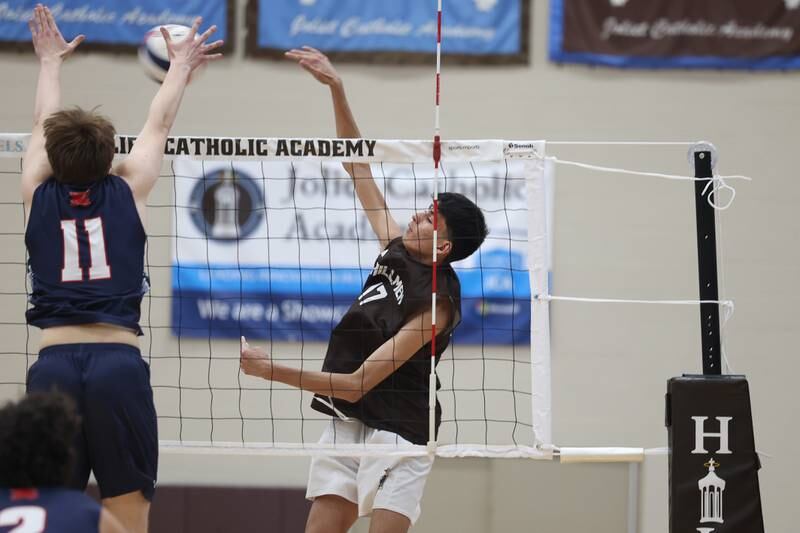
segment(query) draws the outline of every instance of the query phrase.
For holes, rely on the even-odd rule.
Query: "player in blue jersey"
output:
[[[27,322],[42,329],[39,357],[27,375],[27,391],[46,391],[55,387],[76,399],[83,425],[75,443],[77,459],[70,486],[84,489],[91,470],[97,480],[103,503],[131,532],[146,533],[150,501],[155,489],[158,452],[157,423],[148,368],[138,349],[140,302],[148,287],[144,271],[145,230],[143,225],[147,198],[160,173],[165,143],[191,75],[201,65],[222,56],[214,52],[223,42],[205,43],[216,27],[197,36],[201,21],[198,17],[185,40],[173,43],[162,27],[171,63],[165,79],[152,102],[145,124],[130,153],[113,172],[111,168],[115,150],[114,126],[93,111],[60,110],[60,66],[83,40],[81,35],[68,43],[62,36],[49,9],[38,4],[30,22],[33,44],[40,63],[32,134],[22,165],[22,193],[27,225],[25,234],[32,288]]]
[[[15,403],[9,403],[0,409],[0,497],[0,533],[26,532],[31,533],[55,532],[60,533],[121,533],[125,531],[115,517],[82,492],[66,488],[74,459],[73,441],[80,424],[70,398],[54,393],[34,393]]]

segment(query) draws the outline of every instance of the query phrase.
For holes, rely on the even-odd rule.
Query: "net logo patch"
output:
[[[522,158],[536,158],[541,157],[538,143],[520,143],[510,142],[503,148],[503,153],[506,158],[513,158],[517,157]]]
[[[192,191],[189,202],[192,207],[191,220],[197,228],[210,239],[225,241],[236,241],[250,235],[259,225],[264,215],[261,190],[250,176],[238,169],[228,168],[215,171],[197,182]]]

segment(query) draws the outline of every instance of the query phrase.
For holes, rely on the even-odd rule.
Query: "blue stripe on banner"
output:
[[[220,293],[249,294],[253,293],[268,294],[292,294],[312,297],[329,295],[353,297],[358,295],[372,269],[346,268],[323,269],[318,268],[229,266],[197,264],[173,266],[173,290]],[[530,298],[530,287],[528,272],[523,270],[510,271],[509,266],[484,266],[479,269],[457,269],[462,289],[462,297],[517,298]]]
[[[574,63],[593,65],[599,65],[623,68],[655,69],[674,68],[703,69],[776,70],[800,69],[800,57],[768,57],[756,59],[683,56],[664,58],[641,57],[586,53],[555,52],[551,49],[550,57],[553,62]]]
[[[211,298],[207,291],[180,290],[173,293],[172,304],[172,330],[175,335],[186,337],[200,337],[237,338],[242,335],[254,339],[268,339],[279,341],[327,342],[331,331],[353,302],[352,297],[321,296],[313,297],[273,294],[272,299],[266,294],[215,293]],[[530,299],[486,298],[463,298],[462,303],[462,321],[454,335],[454,342],[474,344],[524,344],[530,342]]]
[[[227,39],[227,0],[139,0],[135,2],[120,2],[116,0],[94,0],[90,3],[83,0],[60,0],[49,5],[62,33],[68,40],[79,34],[86,34],[88,44],[105,44],[136,45],[140,44],[146,31],[157,25],[170,24],[179,24],[190,26],[195,17],[203,16],[203,29],[215,24],[218,28],[213,39]],[[0,41],[30,42],[30,33],[27,23],[37,2],[26,0],[5,0],[0,3]]]
[[[309,45],[329,51],[366,52],[373,51],[393,51],[431,53],[435,52],[436,20],[436,2],[421,0],[398,2],[394,0],[376,0],[343,2],[339,0],[318,0],[307,2],[288,2],[284,0],[259,0],[258,45],[263,48],[286,49]],[[521,25],[528,22],[522,20],[522,0],[443,0],[443,39],[445,53],[477,55],[494,54],[519,54],[521,50]]]

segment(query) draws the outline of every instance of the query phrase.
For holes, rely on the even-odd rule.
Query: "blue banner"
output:
[[[257,4],[257,24],[249,26],[249,33],[257,37],[248,43],[249,52],[257,55],[261,51],[279,51],[309,45],[329,53],[354,53],[365,59],[365,53],[433,54],[436,50],[437,20],[437,3],[429,0],[413,0],[402,2],[394,0],[255,0]],[[527,59],[527,13],[529,0],[443,0],[442,50],[445,55],[468,56],[478,58],[482,56],[497,56],[522,60]]]
[[[146,32],[155,26],[170,24],[178,24],[190,26],[197,15],[203,17],[203,29],[215,24],[218,28],[214,38],[226,40],[229,36],[229,4],[232,0],[94,0],[90,2],[79,0],[67,0],[53,3],[49,5],[63,35],[69,40],[80,33],[86,35],[86,45],[105,45],[138,46]],[[0,1],[0,42],[29,42],[31,37],[28,25],[28,21],[37,2],[25,0]]]
[[[800,0],[728,0],[721,2],[714,0],[551,0],[550,25],[550,59],[555,62],[578,63],[628,68],[800,69]]]
[[[182,266],[173,268],[172,331],[176,336],[199,337],[238,338],[243,335],[251,339],[270,339],[274,341],[304,341],[327,342],[333,329],[359,294],[361,286],[351,293],[342,290],[335,284],[326,283],[325,292],[316,292],[321,286],[303,287],[303,292],[285,291],[289,286],[275,282],[270,293],[266,282],[258,290],[234,288],[233,276],[229,276],[229,282],[214,284],[212,289],[199,287],[202,283],[183,284],[180,280],[193,279],[197,281],[199,271],[209,272],[207,264],[196,268]],[[524,344],[530,341],[531,304],[527,271],[513,277],[519,293],[503,297],[489,290],[493,282],[487,278],[482,285],[487,287],[487,294],[481,294],[480,272],[462,272],[459,276],[464,292],[462,296],[462,321],[455,333],[455,342],[475,344]],[[297,278],[306,278],[306,272],[297,271]],[[340,273],[330,270],[330,277],[336,279]],[[232,290],[220,290],[227,284]]]
[[[258,267],[245,265],[227,266],[204,263],[182,264],[173,266],[173,291],[172,328],[175,335],[191,337],[210,335],[214,337],[237,338],[242,335],[256,339],[326,341],[332,330],[362,290],[371,268]],[[530,342],[531,295],[529,277],[521,255],[499,249],[480,251],[482,268],[456,268],[462,288],[462,324],[457,330],[456,341],[470,343],[516,344]]]

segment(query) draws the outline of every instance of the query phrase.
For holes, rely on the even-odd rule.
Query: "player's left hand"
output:
[[[171,68],[175,66],[177,68],[186,67],[191,72],[210,61],[214,61],[223,58],[220,52],[211,53],[223,46],[223,40],[218,40],[206,45],[208,38],[215,33],[217,29],[216,25],[212,25],[203,33],[197,36],[203,17],[196,17],[189,33],[181,41],[173,41],[165,27],[159,28],[166,43]]]
[[[260,348],[252,347],[248,344],[244,336],[241,337],[240,360],[240,369],[247,375],[261,377],[268,380],[272,378],[272,362],[269,354]]]
[[[41,61],[56,60],[61,61],[67,58],[85,39],[85,35],[79,35],[68,43],[63,37],[49,8],[38,3],[34,10],[32,18],[28,22],[32,37],[35,52]]]
[[[304,46],[300,49],[293,49],[286,52],[285,57],[296,61],[300,66],[311,74],[316,79],[325,85],[332,86],[341,84],[341,79],[328,57],[318,50],[309,46]]]

